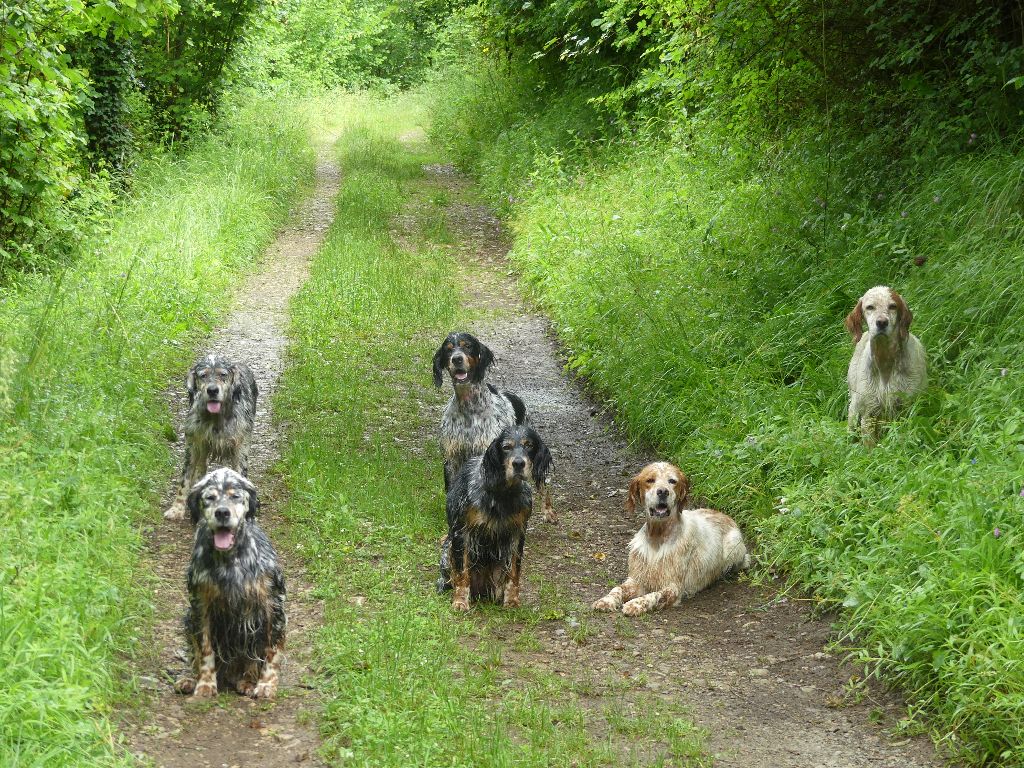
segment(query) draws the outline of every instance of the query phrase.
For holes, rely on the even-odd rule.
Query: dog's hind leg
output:
[[[553,508],[550,478],[545,478],[538,487],[538,491],[542,497],[543,518],[545,522],[552,524],[558,524],[557,516]]]

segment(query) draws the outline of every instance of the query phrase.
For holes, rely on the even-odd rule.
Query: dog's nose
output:
[[[222,523],[227,521],[230,517],[230,510],[226,507],[218,507],[215,511],[215,517],[217,521]]]
[[[522,471],[525,467],[526,463],[525,459],[518,457],[513,459],[511,463],[513,468],[518,471]]]
[[[462,364],[464,361],[464,356],[460,354],[456,354],[451,357],[451,361],[456,364]]]
[[[657,495],[659,499],[667,499],[669,494],[669,490],[665,488],[658,488],[657,491]]]
[[[219,387],[215,385],[209,385],[207,388],[207,394],[210,396],[216,396],[219,391]]]
[[[876,321],[876,326],[879,330],[883,330],[887,328],[889,324],[888,318],[878,318]]]

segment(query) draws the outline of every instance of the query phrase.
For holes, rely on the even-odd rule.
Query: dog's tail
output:
[[[513,408],[515,419],[516,426],[527,423],[527,410],[525,405],[519,396],[509,391],[503,391],[502,393],[508,400],[511,404]]]

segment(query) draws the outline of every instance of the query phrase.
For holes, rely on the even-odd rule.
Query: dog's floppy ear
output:
[[[549,450],[545,443],[539,436],[535,436],[535,453],[533,461],[534,480],[538,481],[542,481],[548,476],[553,466],[553,460]]]
[[[912,313],[902,296],[895,291],[891,291],[891,296],[897,305],[899,318],[898,327],[898,332],[901,339],[905,341],[909,338],[909,330],[913,317]]]
[[[258,514],[260,506],[257,491],[253,483],[244,477],[241,484],[248,494],[248,509],[245,518],[248,521],[254,520]]]
[[[205,486],[198,482],[190,491],[187,497],[186,506],[190,515],[191,524],[194,526],[198,524],[201,514],[200,503],[202,492]]]
[[[477,363],[473,371],[473,382],[478,383],[482,382],[490,365],[494,362],[494,354],[486,344],[479,342],[480,349]]]
[[[242,399],[244,392],[244,386],[241,378],[239,366],[235,363],[231,363],[228,368],[229,376],[229,381],[231,397],[232,402],[237,402]]]
[[[637,506],[642,502],[642,497],[643,491],[641,474],[637,474],[630,482],[629,489],[625,503],[626,513],[634,514]]]
[[[442,387],[444,369],[447,355],[447,338],[441,345],[435,353],[433,357],[433,381],[436,388]]]
[[[483,457],[482,464],[485,476],[491,477],[504,476],[503,462],[504,454],[502,445],[506,438],[506,430],[503,430],[489,445]]]
[[[858,300],[854,310],[849,313],[845,320],[845,324],[846,328],[853,338],[855,343],[859,342],[863,334],[863,326],[864,318],[863,313],[862,300]]]
[[[684,509],[689,498],[691,487],[691,483],[688,477],[680,470],[678,473],[678,487],[676,493],[678,510],[681,511]]]
[[[189,371],[186,378],[186,386],[188,397],[188,402],[190,407],[194,404],[197,393],[196,376],[196,368],[194,365]]]

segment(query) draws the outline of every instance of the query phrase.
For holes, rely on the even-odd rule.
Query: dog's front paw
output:
[[[276,694],[277,686],[276,680],[261,680],[256,686],[253,694],[254,698],[262,700],[267,700],[275,698]]]
[[[596,601],[592,605],[592,609],[599,611],[613,611],[617,610],[619,606],[613,597],[606,595],[606,596]]]
[[[468,612],[470,609],[469,603],[467,599],[460,597],[456,597],[452,602],[452,609],[456,611],[464,612]]]
[[[196,684],[193,694],[192,694],[194,698],[216,698],[218,691],[216,682],[205,681],[201,681]]]
[[[647,608],[643,599],[637,598],[625,603],[622,608],[622,613],[627,616],[637,616],[646,612]]]
[[[236,684],[236,691],[241,695],[249,697],[253,697],[257,688],[256,684],[249,680],[239,680]]]
[[[520,607],[520,598],[518,594],[512,594],[506,593],[503,602],[503,607],[508,608],[516,608]]]
[[[193,693],[196,686],[196,682],[194,678],[186,675],[179,678],[174,684],[174,689],[176,693],[188,695]]]
[[[185,517],[185,509],[184,505],[176,501],[173,505],[164,512],[164,518],[168,520],[183,520]]]

